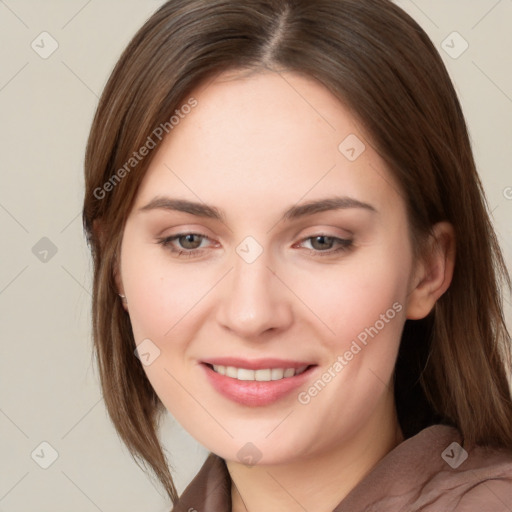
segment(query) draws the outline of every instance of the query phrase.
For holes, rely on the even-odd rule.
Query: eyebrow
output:
[[[333,197],[311,201],[301,204],[295,205],[286,210],[282,216],[281,221],[292,221],[307,216],[327,211],[356,208],[364,209],[373,213],[377,213],[376,208],[365,202],[346,196],[335,196]],[[223,211],[213,206],[201,202],[157,196],[147,204],[139,209],[139,211],[149,211],[159,209],[182,212],[197,216],[225,222],[226,217]]]

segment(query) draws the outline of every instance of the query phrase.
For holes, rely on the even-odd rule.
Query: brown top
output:
[[[512,451],[498,450],[477,446],[465,451],[460,445],[461,437],[456,429],[441,425],[435,425],[404,441],[384,457],[370,472],[338,505],[332,512],[512,512]],[[183,493],[172,512],[231,512],[231,480],[224,460],[216,455],[210,454],[199,472]]]

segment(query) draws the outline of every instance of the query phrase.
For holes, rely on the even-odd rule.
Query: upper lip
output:
[[[211,358],[202,362],[206,364],[218,366],[229,366],[233,367],[253,370],[264,369],[285,368],[283,369],[292,368],[297,369],[306,366],[312,365],[314,363],[309,362],[270,358],[265,358],[248,360],[246,359],[230,357],[225,357],[221,358]]]

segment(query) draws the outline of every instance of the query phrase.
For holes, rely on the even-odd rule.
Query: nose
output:
[[[223,282],[216,315],[217,320],[222,328],[229,331],[238,337],[246,339],[255,339],[271,332],[275,333],[284,330],[290,326],[293,320],[291,293],[270,267],[266,258],[262,255],[254,263],[247,263],[235,254],[234,267]]]

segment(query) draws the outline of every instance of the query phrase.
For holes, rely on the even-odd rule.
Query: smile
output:
[[[286,397],[290,397],[297,388],[304,386],[318,373],[319,366],[315,364],[308,364],[304,361],[295,361],[280,359],[273,359],[247,360],[231,357],[211,359],[199,365],[210,385],[220,394],[231,401],[250,407],[266,406]]]
[[[262,382],[275,381],[293,377],[302,373],[309,367],[307,365],[296,368],[270,368],[253,370],[244,368],[239,368],[232,366],[212,365],[213,370],[218,374],[242,381],[258,381]]]

